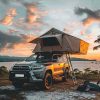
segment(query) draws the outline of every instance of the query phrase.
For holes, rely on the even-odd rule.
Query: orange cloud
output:
[[[47,13],[46,11],[41,11],[41,10],[38,6],[38,4],[34,3],[29,3],[31,4],[27,4],[25,5],[27,10],[26,22],[30,24],[39,23],[40,23],[41,19],[41,17],[45,16]]]
[[[6,48],[6,47],[1,50],[1,52],[3,55],[7,55],[10,54],[8,55],[21,56],[26,56],[31,55],[33,50],[35,46],[35,44],[29,43],[30,41],[36,38],[35,36],[31,35],[23,35],[23,39],[24,37],[25,41],[19,43],[15,43],[13,46],[13,48]]]
[[[26,21],[31,24],[37,21],[39,17],[40,19],[40,16],[38,14],[39,10],[33,2],[32,4],[28,4],[26,5],[27,11],[27,16]]]
[[[14,45],[14,46],[13,50],[15,55],[17,54],[22,56],[26,56],[32,54],[33,48],[34,50],[35,45],[28,43],[21,43]]]
[[[88,26],[87,27],[96,22],[100,22],[100,18],[98,19],[92,17],[88,17],[83,23],[84,26]]]
[[[42,22],[42,18],[47,15],[47,12],[42,10],[38,7],[38,4],[34,3],[27,3],[24,5],[26,8],[26,14],[25,18],[20,18],[14,23],[14,27],[15,26],[22,29],[31,30],[35,28],[36,29],[40,29],[42,25],[44,25],[46,24]]]
[[[35,36],[31,35],[29,35],[25,36],[27,35],[23,36],[23,38],[27,41],[21,42],[23,43],[18,43],[13,46],[14,51],[15,49],[15,55],[17,53],[18,55],[18,53],[26,55],[30,55],[28,54],[32,53],[33,48],[34,50],[35,44],[28,43],[30,42],[30,41],[36,38]]]
[[[12,25],[14,17],[17,15],[16,10],[15,8],[12,8],[8,10],[6,15],[1,21],[0,20],[1,24],[6,25]]]

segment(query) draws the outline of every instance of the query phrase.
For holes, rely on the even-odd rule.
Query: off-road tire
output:
[[[47,90],[51,89],[53,82],[52,74],[48,72],[46,72],[43,82],[43,85],[44,89],[48,89]]]

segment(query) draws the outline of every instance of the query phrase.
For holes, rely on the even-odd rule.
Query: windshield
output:
[[[39,62],[51,62],[52,60],[52,56],[50,55],[38,55],[36,59],[38,63]]]
[[[43,54],[45,55],[38,54],[34,54],[29,57],[27,57],[25,61],[35,61],[39,63],[52,62],[56,61],[58,59],[54,57],[52,59],[52,55],[50,54]]]
[[[27,57],[25,61],[35,61],[37,56],[38,55],[33,54],[29,57]]]

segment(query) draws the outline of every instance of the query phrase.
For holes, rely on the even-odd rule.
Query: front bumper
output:
[[[9,80],[12,81],[19,81],[28,82],[29,80],[30,74],[28,72],[20,71],[21,72],[17,71],[10,71],[9,74]],[[14,76],[17,74],[23,74],[25,76],[23,77],[18,77]]]
[[[43,81],[43,76],[42,78],[41,74],[32,73],[32,74],[28,71],[19,71],[21,72],[17,71],[10,71],[9,74],[9,80],[12,81],[21,81],[25,83],[35,82],[39,82]],[[14,76],[17,74],[24,74],[24,77],[18,77]]]

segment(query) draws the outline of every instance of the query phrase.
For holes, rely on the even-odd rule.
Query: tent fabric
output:
[[[62,39],[62,34],[58,34],[54,35],[48,35],[40,37],[42,39],[46,39],[44,38],[50,39],[48,38],[53,38],[57,39],[60,45],[62,45],[62,41],[61,37]]]
[[[58,30],[54,28],[53,28],[47,32],[39,37],[31,41],[31,43],[33,43],[37,44],[34,50],[32,51],[35,52],[63,52],[72,53],[76,54],[74,53],[86,54],[88,49],[89,44],[86,42],[80,39],[65,33]],[[56,45],[52,44],[54,45],[49,45],[51,41],[52,42],[56,42],[57,39],[59,43],[59,45],[57,44],[58,45],[54,44]],[[43,41],[46,39],[50,40],[45,42],[47,43],[45,44],[49,44],[45,46]],[[56,41],[51,40],[53,39]]]

